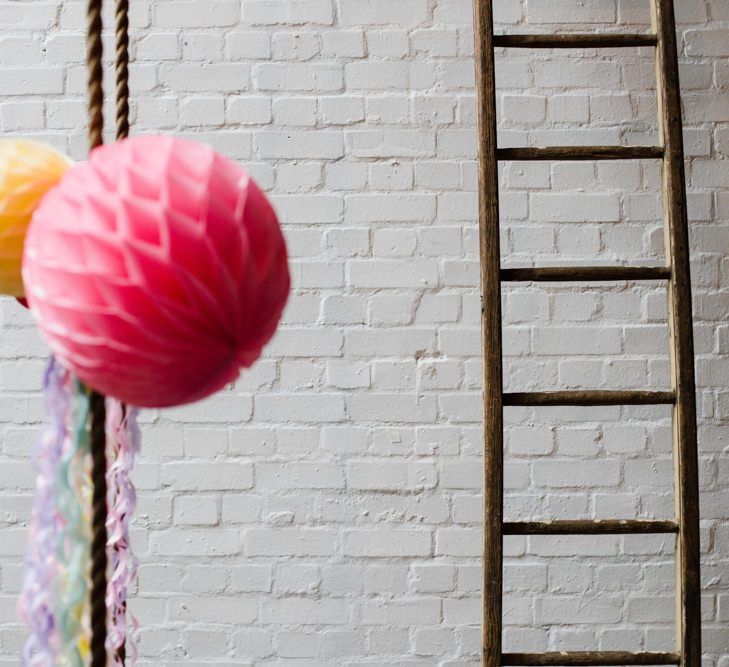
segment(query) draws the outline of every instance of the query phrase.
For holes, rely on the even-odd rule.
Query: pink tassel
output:
[[[113,398],[107,398],[107,430],[111,448],[110,465],[107,474],[107,482],[110,493],[107,524],[111,569],[106,599],[111,621],[107,641],[107,648],[112,656],[114,665],[123,665],[122,655],[128,641],[130,650],[126,664],[136,665],[137,649],[132,637],[137,627],[136,619],[130,614],[131,632],[127,633],[127,602],[128,592],[136,576],[137,560],[131,551],[129,532],[132,516],[136,507],[136,492],[130,476],[140,449],[141,434],[137,422],[138,409],[126,406]]]

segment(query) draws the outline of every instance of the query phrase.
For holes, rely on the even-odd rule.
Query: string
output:
[[[138,453],[140,440],[136,419],[136,409],[127,410],[124,405],[116,401],[111,401],[113,431],[115,436],[114,441],[117,448],[116,455],[108,473],[111,480],[114,497],[107,521],[111,524],[109,542],[112,549],[112,571],[107,598],[113,623],[110,641],[117,665],[124,666],[126,661],[126,622],[128,589],[136,574],[137,564],[130,547],[129,526],[136,504],[136,493],[129,477]],[[127,139],[129,132],[129,0],[115,0],[115,28],[116,122],[116,140]],[[136,663],[136,647],[132,641],[132,664]],[[131,616],[132,628],[136,627],[136,620]]]
[[[91,427],[90,431],[91,441],[92,469],[91,475],[93,488],[92,503],[91,577],[90,615],[91,629],[91,667],[106,667],[107,610],[106,606],[107,570],[108,561],[106,552],[107,536],[106,522],[107,518],[106,449],[105,423],[106,419],[105,397],[97,392],[92,391],[90,397]]]
[[[107,619],[106,599],[107,577],[106,529],[107,509],[106,463],[106,442],[105,431],[106,413],[104,397],[93,390],[90,396],[90,419],[92,466],[91,474],[93,487],[92,506],[92,523],[90,617],[91,633],[91,667],[106,667],[107,657],[106,651]],[[90,150],[103,144],[104,119],[103,114],[103,85],[102,0],[88,0],[88,32],[87,41],[89,136]]]

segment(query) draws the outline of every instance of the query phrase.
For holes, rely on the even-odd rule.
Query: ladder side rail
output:
[[[663,190],[666,251],[673,273],[669,286],[669,322],[671,337],[671,354],[672,382],[676,397],[673,413],[673,433],[676,515],[680,526],[676,547],[677,601],[677,647],[681,656],[681,666],[700,667],[701,657],[699,490],[692,304],[689,255],[688,223],[677,43],[673,0],[651,0],[653,27],[658,36],[656,60],[659,118],[659,125],[665,149],[663,165]]]
[[[483,598],[483,667],[496,667],[501,665],[502,641],[503,544],[503,395],[499,207],[497,144],[497,124],[492,0],[474,0],[474,25],[478,115],[479,185],[479,219],[482,309],[484,437],[484,507]]]

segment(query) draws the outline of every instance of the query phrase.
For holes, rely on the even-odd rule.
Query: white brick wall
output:
[[[141,498],[134,538],[141,561],[138,593],[131,604],[140,621],[142,665],[174,665],[356,667],[367,665],[471,666],[479,664],[481,477],[479,314],[476,213],[475,110],[470,0],[132,0],[134,131],[160,130],[198,137],[247,165],[277,205],[289,239],[295,288],[282,328],[261,362],[233,388],[196,407],[144,413],[144,457],[135,475]],[[729,667],[729,468],[726,428],[729,417],[728,241],[729,226],[729,9],[726,0],[676,0],[681,36],[695,297],[702,479],[705,648],[708,664]],[[510,650],[672,648],[672,546],[668,537],[509,538],[506,543],[505,643]],[[552,409],[507,411],[506,514],[511,518],[670,517],[670,421],[665,408]],[[512,286],[505,290],[506,384],[511,389],[570,387],[665,387],[668,380],[665,298],[660,286],[625,284],[596,286]],[[503,254],[513,264],[662,259],[658,167],[652,163],[519,164],[503,166]],[[634,49],[498,55],[501,144],[652,143],[656,138],[654,77],[649,51]],[[0,131],[45,139],[81,159],[85,153],[83,35],[85,3],[80,0],[0,0]],[[0,341],[0,530],[0,665],[15,665],[24,633],[14,616],[33,480],[28,455],[43,414],[39,388],[44,348],[24,311],[4,300]],[[645,30],[649,22],[648,0],[497,0],[499,31]]]

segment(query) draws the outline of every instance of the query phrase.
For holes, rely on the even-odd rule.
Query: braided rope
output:
[[[93,484],[92,509],[91,579],[92,585],[90,598],[91,604],[91,667],[106,667],[107,608],[106,603],[107,573],[107,555],[106,551],[107,537],[106,521],[107,517],[106,448],[105,423],[106,419],[105,400],[104,396],[96,392],[92,392],[90,401],[91,425],[92,480]]]
[[[88,0],[87,20],[88,24],[87,50],[88,84],[89,140],[91,149],[95,148],[103,143],[103,129],[104,125],[103,110],[103,77],[102,58],[103,54],[102,31],[102,0]]]
[[[130,127],[129,116],[129,0],[116,0],[115,9],[115,35],[116,57],[115,61],[116,83],[116,137],[118,141],[128,137]],[[126,645],[122,644],[116,651],[117,664],[125,665],[126,655]],[[125,414],[127,410],[122,406]]]
[[[106,528],[107,510],[105,408],[105,397],[93,391],[90,398],[90,418],[93,492],[92,501],[91,589],[90,595],[91,617],[91,667],[106,667],[107,659],[106,651],[107,619],[106,597],[107,579]],[[103,106],[104,97],[103,86],[102,0],[88,0],[88,35],[87,42],[89,134],[90,149],[96,148],[102,144],[104,127]]]
[[[116,59],[115,63],[116,73],[116,136],[118,140],[125,139],[129,133],[129,17],[129,0],[116,0],[115,10],[116,42]]]

